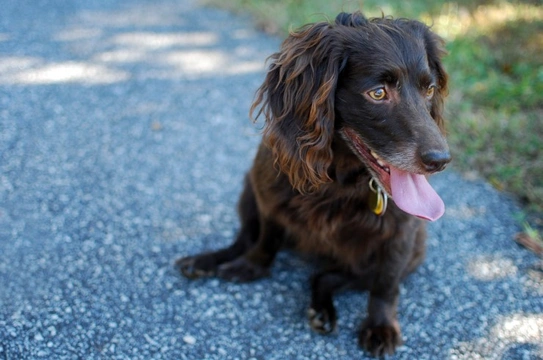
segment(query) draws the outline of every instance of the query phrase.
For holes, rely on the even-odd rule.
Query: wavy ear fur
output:
[[[263,137],[264,141],[271,149],[277,166],[287,175],[293,187],[302,193],[311,192],[323,184],[331,181],[328,171],[333,155],[331,147],[334,131],[334,101],[337,82],[345,56],[335,41],[333,25],[322,22],[308,25],[293,33],[283,42],[281,50],[270,57],[271,64],[264,83],[259,89],[251,109],[251,116],[258,109],[255,118],[263,114],[266,120]]]
[[[444,46],[444,40],[434,33],[432,32],[426,27],[425,37],[426,49],[430,68],[434,71],[437,77],[437,92],[432,101],[431,115],[434,119],[443,133],[445,132],[444,108],[443,104],[444,100],[448,93],[448,76],[442,64],[441,60],[447,53]]]

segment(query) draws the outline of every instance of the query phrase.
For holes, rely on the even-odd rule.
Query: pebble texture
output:
[[[356,342],[356,331],[365,314],[367,294],[348,292],[336,296],[340,331],[328,337],[311,333],[304,314],[309,301],[308,279],[314,268],[293,254],[281,254],[273,267],[272,277],[247,285],[211,280],[187,281],[172,268],[176,257],[228,245],[239,226],[235,208],[244,173],[249,168],[259,139],[259,125],[252,125],[247,115],[253,95],[263,79],[265,58],[278,49],[281,40],[256,32],[250,20],[186,0],[79,1],[71,0],[6,0],[0,12],[0,359],[365,359]],[[519,230],[513,217],[520,209],[508,198],[481,181],[466,181],[451,169],[432,180],[448,207],[445,217],[429,226],[427,261],[402,285],[399,317],[405,342],[392,359],[543,359],[543,282],[537,256],[517,246],[512,239]]]

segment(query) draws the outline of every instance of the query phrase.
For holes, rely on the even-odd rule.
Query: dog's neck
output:
[[[353,186],[361,182],[368,183],[371,176],[366,167],[351,150],[342,138],[337,137],[334,141],[332,147],[334,155],[334,159],[329,171],[329,175],[334,181],[343,186]]]

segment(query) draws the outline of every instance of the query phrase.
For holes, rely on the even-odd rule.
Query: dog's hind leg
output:
[[[182,274],[188,278],[197,278],[213,276],[217,276],[218,268],[222,265],[231,262],[244,254],[253,247],[259,237],[260,231],[260,225],[259,214],[255,198],[251,184],[247,176],[245,180],[245,185],[239,201],[238,207],[241,223],[241,228],[234,242],[229,246],[220,250],[182,258],[178,259],[175,264]]]
[[[284,240],[284,232],[283,228],[274,222],[265,218],[261,218],[259,222],[260,228],[258,239],[254,245],[243,254],[232,261],[224,263],[217,268],[217,275],[222,278],[233,281],[242,282],[251,281],[269,275],[269,268],[282,245]]]

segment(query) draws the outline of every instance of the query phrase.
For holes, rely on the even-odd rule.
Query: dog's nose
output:
[[[451,157],[449,151],[429,151],[421,154],[421,159],[426,171],[432,173],[440,171],[444,169],[447,164],[451,161]]]

